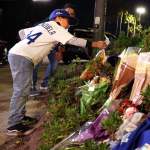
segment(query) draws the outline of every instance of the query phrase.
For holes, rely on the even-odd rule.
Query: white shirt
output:
[[[55,22],[53,21],[48,21],[50,22],[46,22],[31,28],[29,28],[30,31],[26,38],[25,38],[16,44],[10,49],[9,53],[23,56],[32,61],[35,65],[39,63],[44,57],[48,55],[54,46],[59,42],[63,44],[64,44],[68,43],[66,42],[73,38],[73,35],[72,35],[66,30]]]

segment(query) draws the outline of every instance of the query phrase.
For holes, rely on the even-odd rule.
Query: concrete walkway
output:
[[[7,123],[9,107],[10,98],[12,93],[12,82],[11,75],[10,71],[9,66],[4,66],[6,67],[0,68],[0,145],[4,144],[8,138],[6,134]],[[46,107],[42,100],[34,100],[30,99],[27,103],[27,115],[29,115],[35,117],[39,117],[46,112]],[[39,71],[39,81],[43,76],[43,74],[45,70],[45,66],[42,66]]]

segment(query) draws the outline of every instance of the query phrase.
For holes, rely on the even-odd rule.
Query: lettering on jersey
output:
[[[55,34],[57,32],[53,29],[52,25],[51,27],[48,23],[42,23],[41,26],[45,28],[49,33],[51,35]]]

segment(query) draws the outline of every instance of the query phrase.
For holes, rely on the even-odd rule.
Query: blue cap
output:
[[[69,20],[69,24],[71,25],[75,25],[77,23],[77,19],[73,17],[70,16],[68,12],[64,9],[56,9],[53,11],[52,12],[49,17],[49,20],[56,20],[54,19],[58,16],[66,18],[70,19]]]

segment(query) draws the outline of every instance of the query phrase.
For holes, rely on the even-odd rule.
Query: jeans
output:
[[[56,51],[53,51],[48,55],[49,63],[46,69],[43,81],[41,84],[41,86],[46,87],[48,86],[48,80],[52,74],[53,74],[57,67],[58,63],[59,62],[55,59],[55,55],[54,57]],[[34,69],[33,74],[33,88],[37,87],[36,86],[37,81],[38,77],[38,69],[40,65],[41,64],[37,64]]]
[[[13,82],[13,92],[10,103],[10,109],[8,121],[8,127],[14,126],[15,125],[21,122],[21,121],[25,115],[26,110],[25,109],[25,105],[29,95],[32,78],[33,67],[33,63],[24,57],[22,56],[11,54],[9,54],[8,57],[8,59],[10,66]]]

